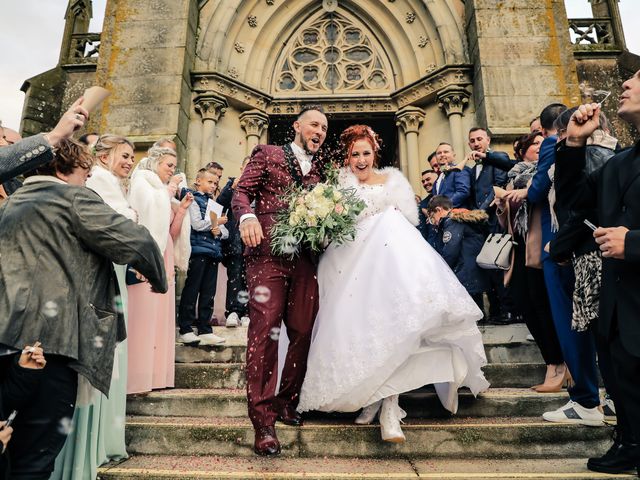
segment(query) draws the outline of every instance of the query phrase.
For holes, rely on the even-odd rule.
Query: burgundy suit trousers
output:
[[[304,379],[313,326],[318,307],[318,288],[315,265],[308,256],[302,255],[291,260],[282,257],[266,256],[246,256],[247,281],[251,298],[249,303],[250,321],[248,332],[246,376],[249,417],[255,428],[274,425],[277,417],[276,409],[280,406],[289,405],[295,408],[298,404],[300,390]],[[278,371],[278,331],[283,321],[290,341],[281,380],[279,394],[275,395]]]

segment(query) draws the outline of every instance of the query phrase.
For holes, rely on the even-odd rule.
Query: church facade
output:
[[[568,19],[562,0],[150,0],[108,0],[102,33],[87,32],[91,13],[91,0],[69,0],[59,64],[51,70],[26,81],[22,89],[26,92],[22,129],[26,135],[46,129],[64,107],[93,83],[107,87],[113,93],[89,124],[89,130],[126,135],[142,150],[160,137],[175,138],[184,170],[191,179],[204,164],[214,160],[224,165],[229,174],[236,174],[241,162],[257,143],[281,143],[291,138],[290,121],[304,103],[323,104],[330,126],[329,145],[344,127],[356,122],[369,124],[383,136],[383,164],[399,166],[419,193],[421,172],[426,166],[426,157],[442,140],[452,143],[459,159],[465,154],[467,130],[476,125],[487,127],[496,144],[507,148],[517,136],[528,131],[529,122],[547,104],[554,101],[577,105],[595,89],[613,90],[608,111],[613,112],[622,79],[638,65],[638,57],[627,52],[616,0],[591,0],[594,19]]]

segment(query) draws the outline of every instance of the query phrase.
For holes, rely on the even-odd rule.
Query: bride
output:
[[[341,144],[346,154],[345,166],[339,174],[340,187],[353,187],[368,206],[359,216],[355,241],[340,245],[330,245],[321,258],[318,270],[320,308],[316,319],[298,411],[302,412],[311,410],[352,412],[364,408],[355,423],[370,424],[379,412],[382,440],[402,443],[405,439],[399,423],[407,415],[398,405],[398,395],[432,383],[444,407],[453,413],[457,411],[457,389],[466,385],[475,395],[489,387],[481,370],[486,361],[481,335],[475,323],[483,315],[445,262],[423,239],[415,226],[418,222],[418,213],[412,188],[401,172],[394,168],[376,169],[379,146],[378,137],[369,126],[353,125],[341,134]]]

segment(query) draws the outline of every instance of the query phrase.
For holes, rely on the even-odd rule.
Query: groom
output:
[[[270,232],[278,213],[289,208],[283,198],[289,187],[296,185],[312,186],[320,180],[320,169],[314,157],[325,139],[327,130],[327,119],[320,106],[304,106],[294,123],[295,137],[293,142],[284,146],[257,145],[240,179],[232,201],[233,215],[240,220],[240,236],[247,247],[245,251],[247,281],[251,297],[249,305],[250,322],[248,332],[246,375],[247,383],[248,411],[255,430],[254,451],[260,455],[276,455],[281,451],[274,427],[276,419],[288,425],[298,426],[302,424],[301,416],[296,412],[300,391],[304,377],[313,324],[318,307],[318,290],[315,265],[308,253],[302,251],[293,259],[271,254]],[[290,343],[282,372],[279,394],[275,394],[278,372],[278,335],[283,320]],[[255,200],[255,209],[250,208]]]

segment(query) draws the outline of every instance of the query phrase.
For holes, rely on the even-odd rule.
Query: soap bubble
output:
[[[278,341],[280,336],[281,329],[278,327],[274,327],[270,329],[269,335],[270,339],[274,341]]]
[[[258,286],[254,289],[254,293],[253,297],[256,302],[261,303],[265,303],[269,301],[271,297],[271,291],[268,287],[264,286],[260,285],[262,286]]]
[[[49,301],[44,304],[42,311],[43,315],[49,318],[57,317],[58,313],[58,304],[53,301]]]
[[[238,302],[244,305],[248,303],[250,298],[249,296],[249,292],[245,290],[243,290],[238,292],[237,298]]]
[[[93,340],[94,347],[97,348],[101,348],[104,346],[104,342],[102,337],[100,336],[95,336]]]
[[[114,310],[117,314],[121,314],[124,313],[124,302],[122,298],[122,296],[118,295],[114,297],[113,306]]]
[[[73,427],[74,427],[72,419],[68,417],[64,417],[59,421],[57,429],[59,433],[66,436],[70,435],[73,431]]]

